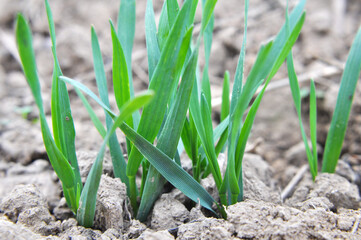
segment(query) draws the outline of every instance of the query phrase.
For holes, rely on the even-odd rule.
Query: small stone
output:
[[[35,233],[21,224],[16,224],[4,218],[0,218],[0,239],[17,240],[19,239],[34,240],[42,239],[41,235]]]
[[[14,222],[21,223],[28,227],[37,233],[46,236],[52,234],[57,234],[60,230],[60,222],[55,222],[55,219],[50,215],[48,207],[46,202],[44,198],[36,187],[35,185],[18,185],[9,195],[4,198],[0,206],[1,211],[3,211],[5,216],[9,217],[10,220]]]
[[[177,235],[177,239],[185,240],[190,239],[200,240],[207,239],[218,240],[231,239],[232,234],[234,231],[234,227],[226,221],[222,219],[206,218],[199,221],[191,222],[179,226]]]
[[[122,239],[122,235],[121,231],[113,228],[110,228],[108,229],[102,234],[101,239],[104,240],[105,240]]]
[[[350,231],[352,229],[353,225],[354,225],[355,219],[350,217],[344,216],[340,216],[337,220],[337,226],[340,230],[345,231]]]
[[[63,221],[61,227],[62,225],[62,230],[64,231],[68,231],[67,230],[77,226],[78,223],[77,222],[75,218],[70,218],[68,219],[67,219]]]
[[[170,194],[163,194],[156,202],[153,209],[151,221],[151,228],[157,230],[163,230],[167,229],[174,228],[184,223],[189,220],[189,212],[184,205],[177,200],[172,198]]]
[[[97,199],[95,216],[94,225],[95,228],[104,230],[111,228],[120,229],[124,229],[124,216],[125,212],[122,207],[126,204],[127,195],[126,192],[126,188],[125,184],[121,182],[119,178],[112,178],[106,175],[102,175],[98,191]]]
[[[148,229],[142,233],[137,239],[140,240],[160,240],[158,239],[167,240],[173,240],[175,239],[173,235],[172,235],[166,230],[154,232]]]
[[[350,182],[352,183],[356,183],[358,177],[353,170],[349,164],[342,160],[339,160],[337,166],[336,170],[336,174],[337,174],[345,178]]]
[[[147,228],[144,224],[137,220],[131,220],[130,225],[130,226],[127,231],[125,235],[124,233],[124,238],[127,239],[134,239],[139,237]]]
[[[90,170],[98,154],[96,151],[77,151],[77,156],[79,168],[81,175],[82,181],[84,184],[86,180]],[[104,155],[103,166],[103,173],[109,175],[109,176],[113,176],[113,169],[111,160],[110,160],[108,155]]]
[[[74,216],[73,212],[71,210],[68,206],[65,198],[61,198],[61,199],[54,209],[53,212],[54,215],[56,219],[61,220],[66,220]]]
[[[322,173],[317,176],[313,188],[309,194],[307,198],[320,197],[324,197],[328,198],[331,203],[337,208],[342,208],[340,207],[351,209],[359,209],[360,205],[361,198],[360,197],[359,191],[356,185],[351,183],[343,177],[339,176],[335,174]]]
[[[325,210],[326,211],[330,211],[334,206],[329,200],[328,198],[324,197],[316,197],[309,199],[299,204],[301,205],[300,209],[304,211],[308,210],[309,209],[313,209],[320,208]]]

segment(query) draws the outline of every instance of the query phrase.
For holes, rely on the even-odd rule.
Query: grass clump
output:
[[[134,93],[131,66],[131,57],[135,28],[135,0],[123,0],[120,5],[117,27],[110,20],[110,31],[113,49],[112,76],[114,93],[119,115],[113,112],[109,103],[108,89],[101,51],[95,29],[91,28],[92,49],[95,75],[99,97],[84,85],[68,77],[62,75],[56,52],[55,32],[49,4],[45,0],[48,16],[54,61],[52,96],[53,138],[45,119],[31,38],[30,30],[24,18],[19,14],[16,29],[17,42],[25,74],[40,111],[40,119],[45,146],[53,167],[63,185],[64,193],[69,206],[77,216],[79,223],[85,226],[91,226],[94,218],[96,195],[102,170],[102,160],[107,144],[110,151],[115,175],[127,185],[127,192],[136,218],[144,222],[167,180],[191,199],[216,214],[213,205],[217,206],[220,215],[226,219],[226,213],[223,207],[243,200],[242,161],[247,141],[259,106],[267,86],[290,52],[299,35],[305,20],[305,0],[301,0],[290,15],[286,15],[286,22],[274,39],[261,47],[256,60],[247,78],[243,77],[246,48],[247,22],[249,0],[245,0],[245,18],[244,37],[234,81],[231,99],[229,73],[225,74],[221,117],[222,121],[214,130],[212,125],[210,80],[208,72],[211,49],[216,0],[202,0],[202,16],[200,33],[196,37],[193,32],[195,21],[195,14],[198,4],[198,0],[187,0],[179,7],[177,0],[166,0],[163,5],[158,25],[155,20],[152,0],[147,0],[145,23],[147,51],[148,55],[149,91],[135,98]],[[82,185],[76,159],[74,143],[75,132],[72,120],[68,94],[65,83],[72,84],[86,107],[95,126],[104,139],[100,152],[94,163],[84,186]],[[219,204],[198,182],[210,174],[214,177],[220,200]],[[104,109],[106,116],[105,127],[95,114],[83,93],[91,97]],[[184,149],[193,162],[193,176],[189,175],[181,166],[180,155]],[[125,134],[128,158],[126,163],[115,132],[118,127]],[[201,77],[198,70],[198,54],[203,39],[205,50],[205,65]],[[220,152],[227,150],[227,171],[222,175],[217,158]],[[136,185],[136,175],[142,167],[141,186]],[[259,87],[263,88],[251,105],[252,98]],[[143,112],[137,110],[144,106]]]
[[[39,80],[32,42],[31,31],[24,17],[20,13],[17,18],[16,29],[16,39],[20,57],[25,75],[35,100],[36,104],[39,109],[41,129],[44,143],[49,159],[54,170],[61,181],[65,198],[69,207],[77,217],[80,224],[88,227],[92,226],[95,212],[96,195],[99,185],[102,169],[102,163],[106,145],[117,127],[117,122],[122,122],[138,109],[147,104],[153,96],[153,92],[144,93],[124,103],[115,119],[115,124],[109,125],[109,130],[104,133],[104,141],[89,174],[84,187],[81,181],[79,167],[77,161],[74,141],[75,139],[75,132],[68,93],[64,82],[58,79],[62,74],[61,69],[57,58],[56,49],[54,24],[48,1],[45,1],[48,15],[54,62],[54,67],[52,85],[51,105],[53,132],[52,134],[47,123],[42,100]]]
[[[340,156],[345,135],[354,95],[356,88],[357,82],[359,78],[361,69],[361,28],[360,26],[352,45],[346,62],[344,71],[342,75],[341,82],[334,112],[332,118],[330,128],[328,132],[323,154],[322,167],[321,172],[334,173]],[[314,181],[318,173],[317,139],[317,115],[315,82],[311,79],[310,90],[310,111],[309,115],[310,121],[310,137],[312,148],[309,147],[306,133],[304,129],[301,117],[301,96],[296,74],[294,69],[292,53],[291,52],[287,58],[287,65],[291,91],[297,112],[303,141],[304,141],[305,147],[311,174]]]

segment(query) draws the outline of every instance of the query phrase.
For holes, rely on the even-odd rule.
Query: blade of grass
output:
[[[220,192],[221,200],[225,205],[227,197],[226,195],[230,196],[233,187],[233,196],[238,195],[240,190],[237,189],[241,188],[237,185],[236,179],[236,175],[235,168],[236,170],[235,153],[236,136],[239,131],[239,126],[233,122],[242,120],[235,118],[236,114],[235,108],[238,102],[241,95],[242,89],[242,84],[244,72],[244,64],[246,49],[247,32],[248,20],[248,11],[249,1],[247,0],[245,2],[245,16],[244,27],[243,40],[236,70],[232,92],[232,97],[229,110],[230,118],[228,130],[228,154],[227,167],[226,171],[225,180],[221,186],[222,190]]]
[[[310,168],[310,170],[313,180],[314,180],[317,175],[317,158],[314,158],[312,154],[311,150],[309,146],[307,137],[303,124],[302,120],[301,107],[301,102],[300,91],[297,78],[294,67],[292,54],[291,52],[287,58],[287,64],[290,86],[293,98],[295,103],[295,107],[297,112],[299,124],[303,141],[305,146],[306,153]],[[311,133],[312,134],[313,134],[314,128],[312,128]],[[311,111],[310,113],[310,119],[311,117]],[[310,107],[311,105],[311,100],[310,102]]]
[[[78,96],[81,100],[87,111],[93,123],[100,135],[104,138],[107,132],[106,131],[102,123],[95,113],[88,101],[84,95],[79,89],[75,88],[75,90]]]
[[[93,26],[91,29],[91,39],[93,56],[94,72],[95,70],[96,81],[101,100],[109,108],[110,108],[107,84],[103,61],[99,44],[98,37]],[[121,179],[121,180],[127,187],[129,190],[129,181],[126,175],[126,163],[121,150],[119,142],[115,133],[109,137],[109,148],[113,166],[114,176]],[[129,85],[128,78],[121,79],[121,81],[125,82],[128,91],[124,90],[120,94],[128,93],[128,99],[121,99],[121,103],[117,106],[120,106],[119,109],[129,100]],[[120,75],[117,71],[119,68],[117,60],[119,60],[119,57],[116,52],[113,56],[116,58],[114,66],[118,69],[116,71],[113,66],[113,73],[117,78]],[[112,124],[112,119],[105,110],[106,118],[106,124],[108,131]],[[114,29],[112,27],[112,37],[116,38]],[[127,74],[127,69],[121,69],[126,76]],[[121,47],[116,44],[115,43],[114,49],[115,48]],[[131,117],[127,119],[128,124],[131,119]],[[121,97],[117,97],[118,101]],[[122,63],[126,64],[125,61]],[[132,124],[132,122],[129,123]]]
[[[315,165],[312,167],[316,170],[315,171],[317,175],[318,163],[317,143],[317,108],[316,95],[316,91],[315,84],[313,80],[311,80],[310,87],[310,114],[309,118],[310,124],[310,137],[312,146],[313,160]]]
[[[185,71],[175,100],[168,115],[162,131],[158,140],[157,147],[159,149],[171,159],[175,157],[179,140],[185,120],[190,100],[190,96],[193,86],[196,71],[198,56],[198,51],[195,49]],[[157,169],[151,166],[148,173],[137,216],[140,221],[145,221],[154,203],[163,189],[163,187],[166,181],[157,170]]]
[[[242,116],[248,105],[254,93],[262,80],[267,77],[265,84],[266,87],[269,82],[278,70],[281,65],[290,51],[293,45],[296,41],[302,28],[305,17],[305,12],[298,19],[294,17],[295,13],[302,5],[304,1],[301,1],[292,13],[290,23],[291,29],[290,34],[287,34],[284,25],[273,43],[271,42],[264,47],[262,47],[258,56],[255,64],[251,71],[251,72],[243,89],[234,111],[234,118],[230,128],[228,165],[230,169],[226,177],[232,179],[229,181],[225,181],[231,186],[223,186],[222,193],[232,191],[233,184],[238,185],[235,181],[235,179],[231,169],[241,169],[242,159],[234,159],[238,162],[233,163],[234,155],[229,153],[235,153],[235,140],[238,136],[237,133],[241,123]],[[231,196],[232,203],[236,202],[239,198],[238,194],[243,191],[241,189],[237,192],[231,193],[232,197]],[[242,173],[235,173],[241,177],[242,177]],[[297,21],[293,23],[292,19]],[[231,112],[232,110],[232,101],[231,103]],[[223,195],[224,201],[226,199]],[[242,189],[242,186],[238,187]],[[261,96],[262,99],[263,94]]]
[[[359,79],[361,66],[361,27],[360,27],[351,47],[346,63],[344,71],[341,80],[341,82],[335,109],[332,117],[330,129],[327,136],[323,159],[322,172],[327,172],[331,173],[335,172],[339,156],[340,156],[348,122],[352,103],[358,79]]]
[[[168,14],[168,9],[167,5],[168,1],[164,1],[162,9],[159,20],[157,35],[159,46],[160,50],[162,51],[169,34],[171,27],[170,25],[169,27]]]
[[[198,95],[197,78],[195,81],[192,92],[190,106],[190,111],[192,115],[196,129],[210,164],[213,177],[214,177],[217,188],[219,188],[221,184],[221,178],[222,180],[221,173],[219,167],[213,142],[213,135],[211,138],[207,138],[207,135],[204,121],[207,121],[202,117],[206,118],[207,116],[201,114],[202,111],[206,111],[205,107],[202,109],[198,101]],[[208,111],[209,113],[209,109],[207,106]]]
[[[100,150],[94,163],[89,173],[82,193],[80,199],[79,203],[79,207],[77,215],[77,220],[79,224],[85,227],[91,227],[93,223],[95,212],[97,193],[99,186],[102,173],[102,167],[105,150],[108,140],[110,143],[110,137],[115,135],[115,131],[122,122],[126,119],[130,117],[132,113],[140,108],[146,104],[150,101],[153,95],[151,94],[145,94],[136,97],[130,101],[123,104],[123,106],[120,110],[119,116],[115,120],[114,124],[115,125],[111,124],[102,144]]]
[[[222,92],[222,97],[221,114],[220,118],[222,122],[229,114],[230,108],[229,90],[230,91],[229,73],[230,72],[226,71],[224,77],[223,87]],[[228,135],[228,129],[227,127],[227,131],[223,132],[216,146],[216,151],[217,157],[224,148],[224,146],[227,141]],[[218,140],[214,140],[215,142]]]
[[[66,86],[64,82],[59,81],[58,77],[62,75],[62,73],[58,59],[56,51],[56,45],[55,28],[52,14],[48,0],[46,0],[45,3],[50,34],[52,45],[52,49],[54,64],[53,73],[52,88],[51,101],[52,123],[54,138],[55,142],[60,150],[73,167],[76,179],[76,186],[79,185],[81,189],[76,189],[80,194],[82,187],[82,183],[78,164],[76,156],[75,145],[75,132],[73,120],[70,106],[70,102]]]
[[[179,6],[177,0],[167,0],[167,8],[168,20],[170,28],[172,27],[179,12]]]
[[[152,0],[147,0],[147,3],[145,19],[145,29],[146,43],[148,59],[148,69],[149,81],[151,80],[152,76],[160,57],[160,52],[156,32],[157,34],[157,32],[154,13]]]
[[[124,53],[122,45],[116,34],[112,21],[110,21],[112,41],[113,45],[113,85],[116,102],[119,110],[125,102],[129,101],[130,97],[130,93],[129,76],[127,70],[127,64],[126,57]],[[133,118],[126,119],[129,126],[133,127]]]
[[[121,0],[120,3],[117,21],[117,35],[123,49],[126,61],[126,65],[128,70],[129,88],[130,94],[130,98],[134,98],[134,91],[132,75],[132,54],[135,32],[136,8],[136,0]],[[136,130],[139,123],[140,117],[140,113],[136,111],[133,115],[133,125]]]
[[[137,133],[132,129],[124,124],[121,129],[126,135],[148,160],[170,183],[184,193],[188,197],[195,202],[199,202],[202,206],[213,212],[212,205],[214,202],[218,205],[216,201],[206,192],[202,186],[197,182],[183,169],[176,163],[166,155]],[[225,214],[224,210],[222,214]]]
[[[18,14],[16,25],[16,41],[22,65],[23,70],[35,100],[36,104],[39,109],[41,130],[42,132],[44,144],[52,166],[63,185],[64,193],[67,198],[67,202],[72,211],[76,212],[77,206],[76,180],[72,167],[57,147],[49,129],[46,119],[41,95],[39,79],[37,71],[35,56],[32,44],[32,38],[30,29],[24,17],[20,14]]]
[[[296,73],[294,67],[293,61],[292,50],[287,57],[287,66],[289,78],[290,86],[297,113],[301,132],[302,137],[305,147],[306,153],[310,168],[310,172],[314,181],[318,173],[317,166],[316,132],[316,122],[314,122],[316,119],[316,102],[315,95],[310,98],[310,126],[311,140],[313,148],[313,153],[316,153],[312,155],[308,142],[307,136],[303,126],[301,110],[301,95]],[[290,27],[288,11],[288,3],[287,1],[286,20],[286,31],[289,35]]]
[[[230,110],[230,100],[229,96],[230,86],[230,78],[229,73],[230,72],[226,71],[224,77],[224,79],[222,91],[222,99],[221,112],[221,116],[220,117],[222,122],[229,114]]]
[[[152,142],[156,136],[161,126],[162,120],[166,111],[167,104],[170,98],[170,90],[175,84],[175,77],[177,74],[175,67],[178,63],[178,59],[181,54],[185,55],[188,49],[184,49],[185,52],[180,52],[183,40],[183,36],[190,39],[191,35],[191,31],[186,32],[187,17],[190,13],[190,6],[193,1],[187,0],[184,4],[178,15],[174,25],[167,40],[166,44],[162,51],[160,58],[150,83],[149,89],[154,90],[156,94],[152,102],[144,108],[138,129],[138,133],[148,140]],[[136,150],[132,151],[129,157],[127,168],[127,174],[131,182],[134,183],[136,173],[142,160],[141,154]]]

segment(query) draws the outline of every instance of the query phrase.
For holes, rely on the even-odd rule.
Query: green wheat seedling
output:
[[[201,30],[194,47],[192,43],[193,24],[198,1],[186,0],[180,9],[176,0],[169,0],[164,2],[158,26],[156,26],[152,1],[148,0],[146,14],[146,36],[148,57],[149,89],[155,92],[154,98],[143,110],[141,115],[138,111],[118,127],[126,134],[128,162],[124,161],[115,134],[109,143],[110,152],[113,160],[115,176],[120,178],[127,186],[127,191],[135,216],[142,221],[146,219],[153,205],[163,190],[163,186],[167,180],[191,199],[213,212],[212,205],[217,203],[180,165],[178,144],[188,109],[197,69],[199,45],[213,11],[216,1],[210,1],[204,2],[204,7]],[[127,13],[127,18],[118,18],[118,32],[110,20],[110,26],[113,48],[112,76],[114,92],[118,108],[122,107],[125,102],[132,98],[133,87],[131,73],[131,54],[134,37],[135,17],[135,1],[122,1],[120,7],[120,13]],[[93,59],[97,85],[100,96],[100,99],[84,85],[67,77],[59,77],[63,81],[71,84],[76,88],[99,132],[103,137],[105,130],[84,96],[80,92],[84,92],[100,104],[107,113],[107,126],[116,115],[110,110],[104,66],[96,33],[93,27],[91,32]],[[136,186],[136,175],[140,167],[142,167],[141,186]],[[227,217],[221,205],[217,205],[222,216]],[[151,144],[157,139],[156,147]]]
[[[88,227],[92,226],[95,212],[96,197],[101,175],[103,158],[106,145],[108,141],[117,127],[117,122],[122,122],[130,117],[132,113],[148,103],[153,96],[151,92],[142,94],[124,103],[117,116],[114,125],[109,125],[109,131],[104,133],[104,141],[92,167],[84,186],[81,181],[74,143],[75,137],[75,131],[70,106],[69,96],[65,84],[58,79],[62,74],[56,53],[55,32],[53,20],[48,1],[46,1],[46,5],[52,43],[52,49],[54,60],[54,68],[52,84],[51,106],[53,130],[53,136],[47,123],[42,100],[38,75],[32,42],[31,31],[24,17],[19,13],[16,25],[16,40],[23,69],[28,83],[35,99],[36,104],[39,109],[41,129],[44,143],[50,162],[54,169],[62,184],[63,192],[69,207],[77,217],[80,224]]]
[[[356,88],[357,82],[359,78],[361,69],[361,26],[356,35],[350,50],[342,77],[336,104],[327,138],[323,155],[322,172],[334,173],[340,156],[345,135],[354,95]],[[311,81],[310,92],[310,138],[312,146],[312,152],[311,152],[301,118],[301,99],[300,91],[293,63],[292,55],[291,52],[287,59],[287,64],[291,90],[298,116],[302,136],[305,146],[311,174],[314,181],[318,173],[317,168],[318,163],[317,156],[317,125],[316,96],[315,85],[313,81]]]
[[[243,41],[233,86],[231,101],[229,101],[230,96],[229,89],[229,72],[225,74],[222,99],[221,118],[222,122],[214,129],[212,128],[211,111],[210,104],[211,100],[209,78],[207,73],[210,49],[210,45],[212,41],[212,25],[208,25],[204,39],[206,62],[201,81],[196,81],[192,93],[190,105],[190,115],[185,124],[182,134],[182,138],[186,152],[192,160],[194,177],[198,181],[211,173],[213,177],[220,196],[221,204],[229,205],[243,200],[242,161],[247,141],[260,103],[268,84],[276,73],[290,51],[297,39],[305,19],[305,14],[303,10],[306,1],[300,1],[290,15],[289,20],[287,15],[286,22],[274,40],[262,46],[255,62],[243,86],[247,27],[248,1],[245,1],[245,24]],[[223,177],[217,159],[219,153],[227,148],[227,168]],[[261,91],[256,98],[245,117],[243,118],[252,99],[257,90],[264,83]]]
[[[110,30],[113,48],[112,76],[114,92],[119,114],[115,114],[110,108],[106,78],[101,51],[95,29],[91,29],[92,50],[95,75],[100,98],[84,85],[70,78],[62,76],[55,49],[55,32],[49,4],[46,2],[54,60],[54,72],[52,92],[52,111],[54,141],[46,122],[42,104],[30,31],[23,17],[19,14],[17,28],[17,39],[24,70],[39,109],[44,142],[51,162],[62,183],[69,207],[76,213],[79,223],[85,226],[91,226],[94,217],[96,194],[102,170],[102,159],[106,145],[108,145],[112,159],[115,176],[120,178],[127,187],[127,191],[135,216],[142,221],[146,219],[155,201],[161,193],[165,182],[168,181],[195,202],[215,213],[213,205],[217,206],[220,214],[226,218],[223,206],[243,200],[242,160],[246,144],[257,111],[265,90],[269,82],[276,73],[290,51],[300,32],[305,18],[304,8],[305,0],[301,1],[290,15],[288,28],[284,25],[274,40],[261,47],[254,65],[243,87],[243,70],[245,54],[247,27],[248,1],[245,2],[245,22],[244,39],[235,76],[231,101],[229,101],[229,75],[225,74],[222,109],[222,122],[213,130],[211,115],[211,95],[208,71],[214,20],[213,13],[217,0],[202,0],[202,12],[201,29],[197,38],[193,40],[193,28],[198,0],[185,0],[181,8],[176,0],[165,0],[157,27],[151,0],[147,0],[146,17],[146,39],[148,58],[149,90],[155,93],[151,101],[151,92],[134,98],[134,93],[131,66],[131,57],[135,28],[135,0],[123,0],[120,5],[117,29],[110,20]],[[72,84],[87,109],[96,128],[104,139],[100,153],[93,165],[86,183],[82,189],[75,157],[74,139],[75,133],[72,121],[66,87],[64,82]],[[219,192],[221,204],[215,201],[199,183],[200,179],[212,173]],[[105,128],[95,113],[83,93],[91,97],[105,110],[106,116]],[[179,156],[182,151],[182,145],[192,160],[193,166],[193,176],[189,175],[181,166]],[[118,127],[126,135],[128,162],[124,160],[115,131]],[[201,80],[198,73],[198,53],[202,39],[204,43],[206,61]],[[226,148],[228,152],[227,170],[223,178],[217,160],[218,154]],[[244,119],[243,118],[255,92],[264,83],[262,90],[258,95]],[[136,185],[136,174],[142,166],[141,186]],[[136,109],[145,106],[141,113]]]

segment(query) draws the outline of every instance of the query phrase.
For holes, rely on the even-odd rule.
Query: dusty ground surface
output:
[[[45,236],[49,239],[127,239],[131,238],[150,239],[250,239],[254,238],[269,239],[361,239],[361,231],[359,227],[361,216],[360,205],[361,145],[361,84],[357,89],[343,151],[344,157],[338,168],[338,175],[321,175],[313,184],[307,172],[285,200],[283,189],[297,173],[302,173],[303,167],[307,162],[302,146],[296,113],[294,109],[284,66],[273,80],[262,102],[253,130],[250,143],[258,143],[245,162],[245,185],[246,201],[228,208],[229,220],[206,218],[198,208],[188,209],[183,205],[185,200],[175,191],[165,195],[159,200],[149,222],[145,225],[132,219],[128,210],[122,184],[109,177],[103,177],[98,206],[99,216],[95,230],[79,227],[65,206],[59,183],[46,158],[37,118],[37,110],[18,63],[15,43],[13,38],[14,20],[18,11],[23,12],[30,21],[34,36],[34,42],[45,103],[49,103],[52,68],[52,61],[46,14],[42,0],[1,0],[0,5],[0,138],[0,239],[38,239]],[[308,1],[306,21],[299,39],[293,50],[296,70],[306,90],[310,76],[314,78],[319,92],[319,122],[318,143],[323,146],[333,109],[344,62],[353,38],[361,21],[361,4],[359,0]],[[94,25],[99,37],[108,74],[110,74],[111,52],[109,18],[116,20],[119,1],[52,0],[51,4],[56,25],[59,60],[65,75],[78,79],[95,91],[95,85],[90,44],[90,24]],[[223,73],[228,69],[233,77],[242,40],[243,24],[243,1],[230,0],[217,3],[215,12],[216,20],[210,67],[215,122],[218,116]],[[246,75],[253,64],[260,44],[276,34],[284,21],[285,1],[253,0],[250,4],[246,62]],[[76,142],[82,171],[86,174],[101,143],[101,139],[74,91],[69,89],[77,134]],[[139,0],[137,4],[137,27],[133,58],[133,74],[136,92],[146,88],[148,80],[144,32],[144,20],[145,0]],[[112,176],[111,164],[105,164],[104,172]],[[212,182],[206,179],[203,184],[212,193]],[[156,13],[160,11],[162,1],[154,1]],[[104,112],[94,105],[100,117]],[[50,115],[50,105],[45,105],[46,111]],[[308,116],[306,106],[303,115]],[[306,97],[303,105],[308,106]]]

